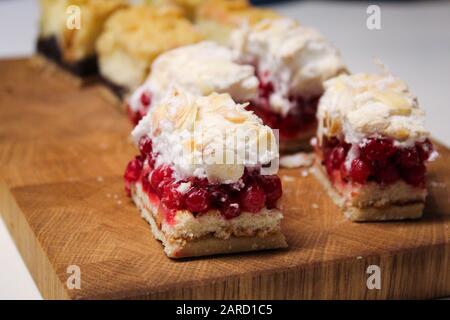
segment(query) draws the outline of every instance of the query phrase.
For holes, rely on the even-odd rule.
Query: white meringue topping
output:
[[[409,90],[407,85],[401,80],[390,74],[356,74],[352,75],[342,75],[330,80],[325,83],[326,90],[319,103],[318,112],[319,125],[318,132],[319,140],[323,135],[330,136],[335,136],[342,133],[347,143],[359,143],[369,136],[383,136],[393,138],[396,144],[408,146],[419,140],[424,140],[429,134],[424,125],[424,112],[420,109],[417,99]]]
[[[299,25],[296,21],[286,18],[265,20],[252,27],[243,26],[232,34],[230,43],[234,54],[241,62],[255,65],[260,74],[274,85],[274,91],[270,97],[270,103],[273,111],[283,114],[287,114],[293,105],[289,100],[289,96],[299,96],[307,98],[319,95],[323,92],[323,81],[329,79],[345,69],[338,50],[334,47],[315,29]]]
[[[258,166],[269,163],[279,157],[277,142],[273,131],[267,126],[263,125],[261,120],[251,112],[244,109],[244,105],[236,104],[228,94],[220,94],[214,93],[208,96],[199,97],[186,92],[174,90],[156,106],[153,106],[149,113],[141,120],[132,133],[136,144],[143,135],[152,138],[153,152],[159,154],[156,160],[156,166],[164,164],[170,165],[174,169],[176,178],[180,179],[191,177],[208,178],[209,182],[228,183],[238,182],[244,172],[244,168]]]
[[[173,86],[197,96],[207,95],[213,92],[222,93],[229,93],[235,101],[241,102],[245,102],[256,97],[259,82],[254,74],[254,68],[249,65],[242,65],[235,63],[232,59],[232,53],[229,49],[212,42],[205,41],[194,45],[189,45],[172,50],[158,57],[152,65],[152,70],[148,79],[132,96],[129,102],[131,110],[138,111],[140,107],[140,97],[145,90],[151,92],[152,98],[152,105],[158,103]]]

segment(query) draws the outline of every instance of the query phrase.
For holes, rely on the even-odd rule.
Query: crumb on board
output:
[[[291,176],[285,175],[283,175],[282,178],[282,180],[286,182],[290,182],[295,181],[295,178]]]
[[[319,205],[315,203],[312,203],[312,208],[314,209],[318,209],[319,207]]]
[[[430,181],[430,186],[436,188],[446,188],[447,186],[448,185],[444,182]]]
[[[308,153],[301,152],[290,155],[286,155],[281,157],[280,160],[280,166],[284,168],[291,168],[308,167],[312,165],[314,160],[314,155],[309,153]]]
[[[104,150],[108,149],[108,144],[103,142],[99,144],[99,149],[104,151]]]

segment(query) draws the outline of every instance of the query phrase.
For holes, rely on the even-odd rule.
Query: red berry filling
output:
[[[141,175],[142,170],[143,166],[142,157],[136,155],[135,159],[131,160],[128,164],[124,174],[125,185],[125,189],[128,195],[129,193],[130,195],[131,188],[131,184],[132,184],[138,181]]]
[[[421,187],[425,187],[425,174],[426,170],[424,162],[428,160],[433,150],[431,142],[427,139],[422,142],[417,142],[413,147],[401,148],[395,146],[392,140],[387,138],[370,138],[356,147],[355,156],[350,163],[346,164],[347,155],[350,149],[351,145],[334,137],[332,138],[324,138],[322,146],[323,164],[326,168],[328,174],[333,181],[338,175],[344,182],[348,181],[362,184],[368,181],[374,181],[383,185],[393,184],[400,179],[414,186]]]
[[[172,169],[170,167],[164,166],[160,166],[152,171],[149,177],[150,185],[152,189],[158,196],[162,197],[163,195],[164,188],[174,182],[174,178],[172,177],[173,173]]]
[[[161,199],[162,203],[168,208],[177,210],[176,209],[180,208],[185,200],[185,195],[181,193],[177,190],[179,184],[175,183],[170,183],[166,184],[162,193],[162,197]]]
[[[281,198],[282,194],[282,190],[281,181],[278,176],[274,175],[268,175],[266,176],[259,176],[259,182],[263,189],[265,193],[266,199],[266,205],[269,209],[270,208],[276,207],[276,203],[279,198]]]
[[[266,200],[266,196],[263,188],[256,184],[253,184],[246,186],[244,190],[240,194],[240,202],[244,210],[249,212],[256,213],[260,211],[265,205]]]
[[[273,83],[267,80],[267,73],[257,75],[260,81],[258,94],[258,98],[251,102],[246,109],[253,111],[256,115],[262,119],[265,124],[274,129],[279,129],[280,138],[286,139],[293,138],[301,132],[305,132],[310,130],[316,126],[316,113],[319,97],[315,97],[307,99],[293,96],[289,97],[290,102],[294,105],[287,115],[282,115],[273,111],[270,107],[270,96],[274,91],[274,87]]]
[[[362,184],[363,183],[368,179],[372,170],[370,163],[366,162],[359,158],[355,158],[357,159],[352,160],[348,174],[349,177],[351,177],[351,180]]]
[[[201,213],[207,212],[210,207],[210,198],[209,194],[207,190],[202,188],[191,188],[187,194],[186,193],[185,205],[188,210],[192,212]]]
[[[124,175],[126,190],[130,195],[131,184],[141,181],[143,190],[149,195],[155,195],[159,198],[161,203],[167,210],[164,210],[168,221],[173,220],[174,211],[186,209],[197,214],[201,214],[213,209],[217,209],[225,219],[231,219],[240,215],[242,211],[257,213],[264,207],[275,208],[282,195],[282,187],[280,178],[275,175],[261,175],[258,169],[250,170],[246,169],[242,178],[238,183],[230,184],[212,184],[206,179],[192,178],[176,181],[173,175],[173,171],[170,167],[165,165],[154,168],[155,159],[158,155],[152,152],[152,140],[144,136],[139,142],[139,148],[141,155],[130,161]],[[184,184],[189,183],[187,190]]]
[[[149,138],[145,136],[143,136],[139,141],[138,147],[142,157],[146,157],[151,155],[152,151],[152,140]]]
[[[140,104],[138,110],[132,110],[129,104],[127,107],[127,111],[131,122],[135,125],[137,125],[140,120],[147,114],[149,109],[151,105],[152,98],[151,97],[151,93],[147,91],[144,91],[141,95],[139,100]]]

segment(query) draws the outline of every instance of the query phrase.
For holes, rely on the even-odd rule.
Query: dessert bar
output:
[[[405,83],[399,79],[389,74],[357,74],[353,75],[342,75],[326,82],[326,91],[319,103],[317,141],[315,148],[317,157],[315,174],[324,185],[334,201],[342,208],[347,218],[354,221],[395,220],[421,217],[427,192],[426,187],[426,162],[436,156],[424,125],[424,113],[420,108],[416,97],[412,95]]]
[[[309,27],[302,26],[293,20],[285,18],[265,20],[252,27],[244,26],[232,33],[231,44],[236,61],[254,66],[260,83],[258,97],[250,102],[249,108],[255,112],[271,128],[279,129],[280,139],[280,150],[285,153],[310,148],[310,139],[315,135],[316,127],[316,111],[318,101],[323,92],[323,82],[328,79],[346,71],[338,50],[317,31]]]
[[[287,247],[280,226],[283,216],[279,208],[279,202],[282,195],[281,181],[277,175],[265,173],[266,166],[278,159],[278,150],[275,137],[271,129],[263,124],[252,112],[246,111],[243,105],[237,104],[226,94],[214,94],[200,97],[175,90],[150,111],[139,123],[131,134],[141,153],[128,164],[124,175],[126,188],[144,218],[150,225],[155,238],[162,242],[167,256],[175,258],[279,248]],[[244,161],[237,161],[242,151],[247,155]],[[225,155],[232,156],[231,160],[221,161]],[[242,134],[252,139],[241,139]]]

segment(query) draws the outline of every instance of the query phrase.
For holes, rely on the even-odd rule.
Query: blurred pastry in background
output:
[[[194,20],[196,10],[198,6],[202,4],[206,0],[143,0],[147,3],[156,6],[176,6],[183,10],[185,14],[190,20]]]
[[[158,104],[172,88],[176,87],[197,96],[208,95],[214,92],[221,93],[229,93],[234,100],[239,103],[244,103],[253,99],[257,96],[259,82],[255,75],[254,67],[250,65],[241,65],[233,61],[231,50],[227,47],[221,46],[214,42],[204,41],[199,43],[178,48],[169,51],[159,56],[152,65],[149,77],[128,99],[127,108],[131,121],[135,124],[154,106]]]
[[[245,64],[253,65],[260,83],[258,97],[252,101],[248,108],[253,111],[269,126],[274,129],[279,129],[280,149],[283,153],[306,149],[310,149],[310,140],[315,134],[317,124],[316,117],[317,103],[324,91],[323,82],[342,73],[346,72],[346,68],[337,49],[315,29],[301,25],[292,19],[284,18],[264,20],[252,27],[244,26],[234,31],[230,40],[230,44],[235,56],[235,61]]]
[[[262,20],[281,17],[274,11],[269,9],[253,7],[247,0],[206,0],[197,6],[195,16],[195,21],[199,29],[205,37],[207,39],[215,41],[222,44],[228,44],[230,34],[234,29],[244,25],[254,25]]]
[[[151,64],[161,53],[174,48],[200,41],[202,37],[194,27],[192,23],[187,20],[181,10],[175,7],[169,6],[158,7],[145,5],[139,5],[122,10],[111,16],[106,23],[103,31],[97,42],[97,50],[99,58],[99,65],[101,77],[114,91],[118,95],[122,97],[136,89],[143,82],[150,71]]]
[[[95,46],[96,41],[101,32],[106,19],[114,12],[127,6],[127,1],[123,0],[40,0],[41,16],[38,40],[37,41],[37,51],[41,54],[75,74],[83,77],[96,74],[98,70]],[[71,9],[79,7],[79,19],[72,15],[77,13]],[[75,24],[79,21],[79,27]]]

